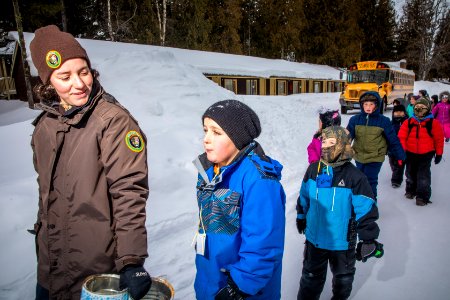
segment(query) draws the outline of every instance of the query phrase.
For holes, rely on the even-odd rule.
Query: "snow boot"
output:
[[[397,183],[392,182],[394,183],[391,184],[393,188],[398,188],[402,185],[401,184]]]
[[[414,199],[415,196],[411,193],[410,192],[406,192],[404,196],[408,199]]]
[[[419,206],[424,206],[428,204],[428,201],[423,199],[419,197],[417,197],[416,200],[416,205]]]

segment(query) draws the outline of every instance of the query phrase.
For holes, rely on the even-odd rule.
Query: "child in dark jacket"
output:
[[[345,128],[338,126],[332,126],[322,130],[322,148],[320,161],[311,163],[306,172],[303,179],[297,204],[297,228],[300,234],[304,233],[306,237],[302,275],[297,299],[307,300],[312,299],[319,299],[325,283],[327,270],[329,262],[333,276],[333,299],[346,299],[350,296],[355,273],[356,259],[364,262],[370,257],[374,256],[378,258],[383,255],[383,245],[376,241],[379,234],[379,228],[376,222],[378,218],[378,210],[372,190],[365,175],[351,163],[353,153],[350,136]],[[357,235],[360,241],[356,247]]]
[[[311,163],[319,160],[321,152],[321,142],[320,138],[322,130],[330,126],[341,126],[341,117],[338,110],[330,110],[325,108],[319,109],[319,128],[314,135],[312,140],[307,148],[308,158],[308,162]]]
[[[399,164],[399,163],[395,156],[390,152],[388,152],[389,162],[392,172],[391,183],[392,187],[396,188],[400,187],[403,180],[403,176],[405,168],[405,164],[403,163]],[[393,127],[396,134],[399,132],[401,124],[406,120],[408,120],[405,107],[400,104],[394,106],[393,109],[391,122]]]
[[[381,169],[382,164],[388,151],[390,151],[399,162],[405,160],[406,156],[389,118],[384,116],[380,111],[380,107],[382,107],[382,100],[377,92],[368,91],[361,95],[360,99],[361,113],[351,117],[347,126],[353,140],[353,149],[355,152],[355,158],[356,166],[366,175],[374,193],[375,199],[377,198],[378,175]]]
[[[435,120],[430,112],[431,108],[430,102],[426,99],[420,98],[416,103],[414,107],[414,117],[403,123],[398,134],[400,140],[403,147],[406,151],[407,160],[406,161],[406,190],[405,197],[409,199],[416,198],[416,205],[421,206],[427,205],[430,201],[431,193],[431,161],[434,159],[435,164],[438,164],[442,158],[444,143],[444,134],[440,122]]]

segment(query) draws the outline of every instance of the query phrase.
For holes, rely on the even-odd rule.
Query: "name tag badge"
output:
[[[206,236],[206,233],[198,233],[196,237],[196,253],[203,256],[205,255]]]

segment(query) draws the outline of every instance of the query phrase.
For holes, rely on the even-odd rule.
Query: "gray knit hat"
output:
[[[85,50],[71,34],[60,31],[58,27],[54,25],[50,25],[36,29],[34,39],[30,42],[30,47],[32,60],[38,72],[38,74],[44,84],[47,84],[53,71],[57,69],[66,61],[73,58],[81,58],[85,59],[90,67],[90,61]]]
[[[261,131],[260,121],[256,113],[247,105],[237,100],[225,100],[214,103],[206,110],[202,117],[202,121],[207,117],[215,121],[225,132],[233,142],[237,149],[241,150],[242,149],[249,144],[260,135]]]

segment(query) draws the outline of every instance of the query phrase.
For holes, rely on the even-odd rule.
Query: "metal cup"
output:
[[[120,285],[120,276],[115,274],[95,274],[97,275],[92,275],[86,278],[82,286],[81,296],[81,300],[129,300],[129,295],[127,289],[120,290],[119,283]]]
[[[146,295],[141,299],[144,300],[172,300],[174,296],[175,292],[173,287],[172,286],[166,279],[159,277],[152,277],[152,285],[150,289]]]

